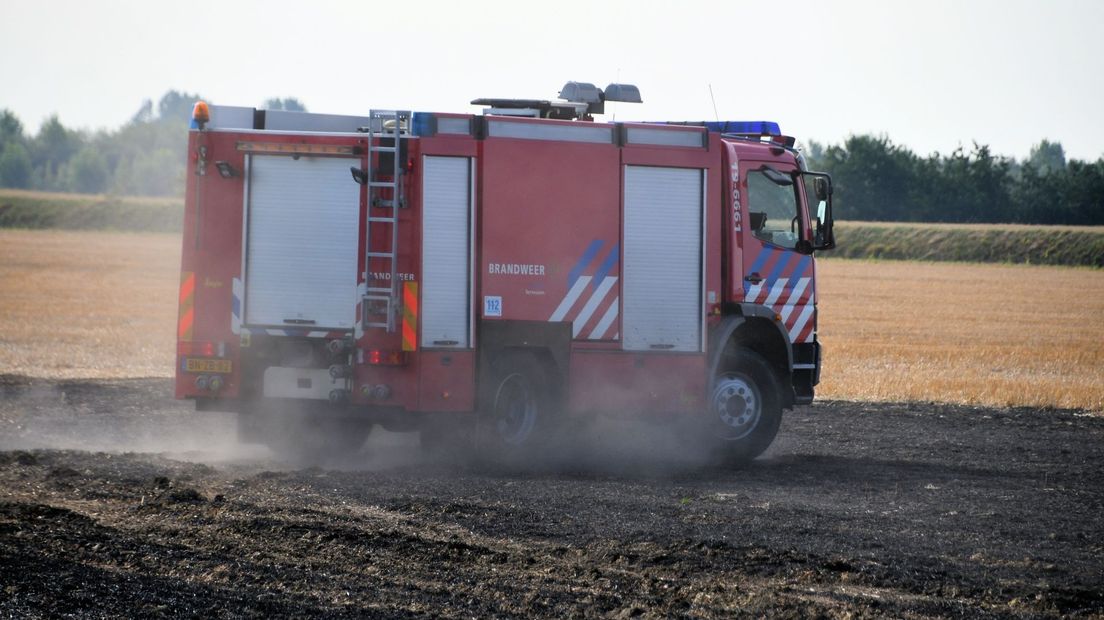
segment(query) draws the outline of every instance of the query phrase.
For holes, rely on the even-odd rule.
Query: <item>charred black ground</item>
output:
[[[1100,466],[1104,419],[1073,411],[826,402],[787,414],[778,441],[765,457],[740,470],[704,469],[619,424],[596,428],[603,441],[580,441],[568,458],[544,460],[536,467],[500,472],[414,455],[416,444],[408,439],[370,443],[360,461],[341,469],[300,469],[270,460],[267,451],[235,449],[230,421],[171,400],[168,380],[57,383],[3,376],[0,392],[0,616],[56,615],[557,617],[730,616],[740,613],[803,616],[1044,616],[1104,614],[1104,467]]]

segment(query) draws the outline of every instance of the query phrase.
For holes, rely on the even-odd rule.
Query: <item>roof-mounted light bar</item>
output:
[[[704,127],[709,131],[715,133],[734,134],[748,136],[781,136],[782,134],[778,123],[770,121],[680,121],[667,121],[660,124],[697,126]]]

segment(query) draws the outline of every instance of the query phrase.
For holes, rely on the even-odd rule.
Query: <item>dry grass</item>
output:
[[[179,279],[180,236],[172,234],[0,230],[0,372],[55,378],[98,377],[172,376],[175,347],[176,298]]]
[[[915,400],[1000,405],[1058,406],[1104,411],[1104,271],[1078,268],[877,261],[820,260],[821,339],[826,349],[820,396],[824,398],[866,400]],[[170,234],[0,230],[0,372],[52,377],[172,376],[180,236]]]
[[[820,338],[826,348],[820,395],[826,398],[865,400],[913,400],[995,405],[1056,406],[1104,411],[1104,270],[1014,265],[959,264],[883,261],[824,260],[819,262]]]

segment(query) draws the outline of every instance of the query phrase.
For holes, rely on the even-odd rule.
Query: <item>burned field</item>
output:
[[[0,389],[0,615],[342,616],[523,617],[729,616],[740,614],[921,617],[1098,615],[1104,612],[1104,473],[1099,460],[1104,418],[1071,411],[941,405],[822,402],[786,415],[779,439],[765,457],[740,470],[714,470],[684,460],[655,434],[616,422],[565,456],[518,469],[496,470],[422,456],[410,437],[374,437],[356,461],[334,468],[300,468],[274,460],[266,451],[237,449],[229,419],[171,400],[169,380],[48,381],[6,377]]]
[[[315,469],[278,460],[264,448],[238,446],[232,419],[171,399],[171,379],[130,379],[171,374],[180,240],[176,235],[0,230],[0,371],[41,378],[0,375],[0,616],[117,616],[586,617],[779,615],[920,617],[959,616],[1104,616],[1104,485],[1100,315],[1104,302],[1098,269],[822,260],[825,373],[816,404],[785,415],[779,438],[763,458],[740,470],[706,469],[672,444],[661,429],[615,422],[582,431],[570,449],[537,459],[527,469],[495,470],[421,454],[416,436],[375,434],[357,458]],[[1039,312],[1040,286],[1065,303]],[[883,404],[879,401],[939,400],[960,405]],[[1046,403],[1081,409],[1042,409]]]

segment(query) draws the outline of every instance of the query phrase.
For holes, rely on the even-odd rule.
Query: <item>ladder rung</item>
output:
[[[371,181],[367,185],[370,187],[390,188],[394,188],[398,185],[392,181],[387,182]]]
[[[367,257],[378,258],[394,258],[396,253],[391,252],[367,252]]]
[[[368,287],[366,289],[366,293],[365,299],[380,300],[389,299],[391,298],[390,294],[393,289],[381,287]],[[369,295],[372,293],[381,293],[378,295]],[[382,294],[386,292],[386,296]]]
[[[390,223],[394,224],[398,222],[398,217],[382,217],[370,216],[367,220],[371,222],[386,223]]]
[[[372,146],[369,150],[373,152],[385,152],[392,153],[396,152],[395,147]]]

